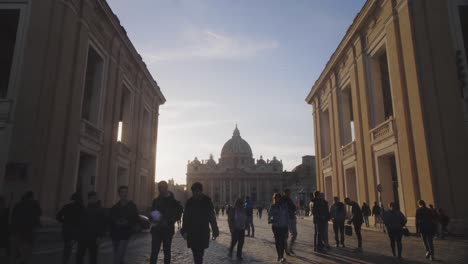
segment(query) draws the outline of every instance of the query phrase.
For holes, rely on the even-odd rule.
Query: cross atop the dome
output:
[[[236,125],[233,135],[233,136],[240,137],[240,132],[237,126],[237,122]]]

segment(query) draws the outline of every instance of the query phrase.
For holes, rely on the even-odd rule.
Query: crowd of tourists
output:
[[[181,233],[192,253],[195,264],[203,263],[204,252],[209,246],[210,240],[215,240],[219,235],[217,220],[219,213],[226,214],[231,238],[228,257],[232,258],[235,247],[237,261],[243,261],[242,252],[246,236],[255,237],[255,228],[253,222],[254,206],[249,196],[236,200],[234,205],[215,207],[210,197],[203,194],[203,185],[197,182],[191,186],[192,196],[183,207],[169,190],[167,182],[161,181],[158,185],[159,195],[153,201],[150,214],[152,243],[151,248],[150,264],[156,264],[162,245],[165,264],[171,263],[171,246],[177,222]],[[63,243],[62,264],[70,263],[73,246],[77,244],[76,263],[84,263],[84,256],[88,252],[90,264],[97,264],[100,243],[109,232],[112,242],[114,264],[123,264],[130,239],[136,232],[139,222],[139,215],[137,207],[128,197],[128,186],[120,186],[118,190],[119,200],[111,209],[103,208],[96,192],[92,191],[87,194],[86,206],[80,194],[76,193],[71,196],[70,202],[61,208],[55,218],[61,223]],[[347,197],[342,203],[339,197],[334,197],[333,204],[329,205],[322,192],[316,191],[311,199],[310,210],[314,225],[314,251],[325,254],[330,248],[328,233],[329,221],[332,225],[336,247],[345,247],[345,237],[354,233],[357,239],[358,245],[354,252],[363,252],[362,225],[370,226],[369,217],[374,216],[375,227],[382,228],[388,235],[393,256],[401,259],[403,250],[402,238],[410,233],[406,227],[407,220],[397,203],[391,202],[387,208],[376,202],[371,209],[365,202],[362,206]],[[37,228],[40,227],[41,208],[32,191],[28,191],[12,209],[12,198],[8,203],[4,197],[0,197],[0,247],[5,249],[11,264],[20,263],[30,263]],[[267,208],[268,222],[272,227],[278,263],[286,262],[285,256],[295,256],[294,245],[298,234],[297,227],[298,208],[291,198],[291,191],[287,189],[273,194],[271,205]],[[427,206],[424,201],[420,199],[416,213],[416,232],[422,238],[426,251],[426,258],[434,261],[434,237],[443,238],[447,233],[447,226],[451,219],[441,209],[435,210],[432,205]],[[257,217],[261,220],[263,207],[257,207]]]

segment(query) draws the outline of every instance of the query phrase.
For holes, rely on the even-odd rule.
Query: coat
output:
[[[110,220],[111,236],[113,240],[129,240],[131,236],[134,232],[138,224],[139,220],[138,210],[136,206],[132,201],[128,201],[124,206],[119,202],[112,207],[110,211]]]
[[[180,220],[183,210],[182,206],[179,201],[178,201],[171,195],[165,197],[159,196],[155,199],[153,201],[151,209],[153,211],[157,210],[161,213],[162,217],[160,221],[152,228],[152,232],[156,231],[169,232],[172,236],[174,233],[174,225],[176,221]]]
[[[245,210],[236,208],[234,208],[228,212],[228,223],[231,234],[235,230],[243,230],[245,229],[247,216]]]
[[[287,227],[289,223],[290,218],[289,217],[288,211],[288,207],[286,203],[281,203],[281,202],[277,204],[272,204],[268,212],[268,222],[273,225],[271,226],[278,227]]]
[[[338,222],[336,223],[344,222],[346,218],[346,210],[345,205],[341,202],[337,202],[339,203],[334,203],[331,207],[330,211],[330,215],[333,220],[333,222]]]
[[[406,217],[404,216],[402,212],[398,211],[390,210],[383,210],[383,217],[384,223],[387,228],[390,232],[400,232],[402,231],[404,226],[406,225],[407,221]]]
[[[83,240],[83,241],[96,239],[96,238],[105,236],[106,230],[106,226],[107,218],[105,210],[97,204],[91,204],[83,210],[79,219],[79,232],[78,237],[77,235],[78,240]]]
[[[181,231],[181,235],[186,235],[188,248],[205,249],[209,247],[210,235],[210,224],[214,236],[218,237],[219,233],[213,205],[211,198],[201,193],[201,196],[196,198],[192,196],[186,203]]]
[[[421,207],[416,210],[416,229],[418,233],[434,234],[436,230],[437,226],[436,225],[436,220],[433,213],[432,213],[431,209],[430,209],[426,207]]]
[[[56,220],[62,224],[62,234],[65,239],[76,240],[78,236],[79,230],[80,218],[84,210],[84,206],[79,202],[72,202],[62,207],[59,211],[56,216]]]

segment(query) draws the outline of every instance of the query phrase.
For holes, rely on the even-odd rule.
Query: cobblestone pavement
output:
[[[424,258],[425,252],[421,240],[415,237],[404,238],[403,245],[403,260],[399,262],[392,257],[388,239],[385,233],[363,230],[363,244],[364,252],[359,254],[351,252],[357,245],[355,237],[345,237],[347,248],[331,248],[327,254],[313,253],[313,222],[309,219],[298,219],[298,239],[295,247],[296,257],[287,257],[287,262],[296,264],[315,263],[359,263],[363,264],[372,263],[433,263]],[[264,219],[255,219],[255,225],[256,230],[255,238],[246,237],[244,249],[244,263],[275,263],[276,256],[271,229]],[[468,240],[451,238],[446,240],[435,240],[436,256],[436,263],[468,263]],[[227,251],[230,241],[230,237],[225,216],[217,220],[220,227],[220,237],[215,241],[211,241],[210,248],[205,251],[205,263],[209,264],[228,263],[237,263],[227,257]],[[144,264],[149,263],[151,237],[149,233],[141,233],[130,243],[127,256],[127,264]],[[176,232],[173,243],[172,257],[173,263],[193,263],[191,252],[186,246],[185,240]],[[47,264],[52,263],[60,263],[60,249],[51,249],[35,250],[33,263]],[[110,241],[106,241],[101,245],[99,263],[112,263],[112,252]],[[331,225],[329,231],[330,242],[334,242]],[[163,254],[161,251],[158,263],[162,263]],[[4,263],[4,259],[0,258],[0,263]]]

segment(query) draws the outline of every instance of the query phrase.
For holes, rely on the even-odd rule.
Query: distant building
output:
[[[307,205],[310,200],[310,196],[316,189],[316,171],[315,156],[302,156],[302,163],[294,168],[292,171],[283,171],[283,189],[290,189],[292,198],[295,202],[301,206]]]
[[[113,205],[117,198],[117,186],[129,185],[129,198],[135,201],[140,209],[148,206],[154,193],[155,165],[159,107],[166,101],[161,91],[115,15],[105,0],[57,1],[48,0],[32,1],[14,1],[0,2],[0,30],[3,34],[0,44],[0,193],[8,195],[13,192],[16,202],[26,190],[34,190],[46,216],[54,216],[58,209],[69,200],[73,191],[81,192],[85,198],[88,191],[95,190],[105,207]]]
[[[386,206],[390,201],[399,204],[403,213],[409,217],[409,225],[413,225],[418,200],[422,199],[438,208],[442,208],[452,219],[450,226],[455,230],[468,232],[468,208],[466,204],[468,147],[468,1],[449,0],[445,1],[370,1],[366,2],[348,30],[305,100],[312,105],[317,161],[317,185],[325,194],[327,200],[331,201],[333,196],[348,197],[360,203],[382,201]]]
[[[240,136],[240,132],[236,125],[232,138],[227,141],[222,148],[221,157],[218,162],[214,161],[212,154],[209,159],[200,161],[196,157],[193,161],[189,161],[187,167],[187,188],[190,193],[190,186],[195,182],[201,182],[204,187],[204,193],[211,197],[215,205],[233,204],[237,198],[243,198],[246,196],[250,196],[255,206],[266,206],[270,204],[273,192],[282,190],[283,186],[282,162],[275,157],[271,160],[265,161],[261,155],[255,162],[250,145]]]

